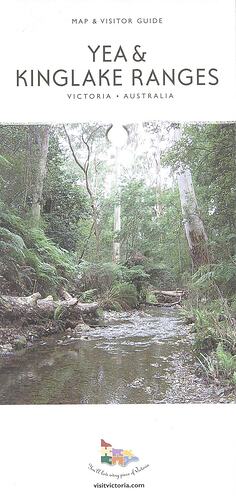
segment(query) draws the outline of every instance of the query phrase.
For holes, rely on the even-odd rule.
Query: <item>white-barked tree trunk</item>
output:
[[[32,216],[35,226],[39,223],[41,211],[42,196],[43,190],[44,179],[46,174],[46,170],[48,150],[49,142],[49,125],[41,126],[41,125],[36,127],[36,136],[38,153],[37,157],[35,179],[32,197]]]
[[[191,171],[189,167],[182,166],[177,172],[177,178],[180,200],[183,217],[183,222],[186,236],[191,257],[194,269],[197,269],[201,266],[207,264],[209,260],[207,237],[203,222],[201,218],[193,183]],[[180,128],[175,131],[175,139],[180,141],[182,134],[182,129]]]
[[[120,242],[121,220],[121,213],[120,190],[120,172],[121,170],[119,154],[119,147],[116,147],[115,164],[115,185],[116,197],[117,197],[114,209],[114,226],[113,247],[112,258],[113,262],[118,263],[120,262],[121,253],[120,246]]]
[[[185,232],[190,252],[194,267],[197,268],[208,263],[209,259],[208,253],[207,238],[203,222],[200,216],[196,197],[192,180],[192,176],[190,171],[187,167],[184,171],[178,172],[177,177],[179,192]]]

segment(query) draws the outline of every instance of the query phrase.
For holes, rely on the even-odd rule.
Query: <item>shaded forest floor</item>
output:
[[[169,375],[170,388],[166,394],[165,403],[171,403],[236,403],[236,391],[226,383],[223,384],[220,380],[214,381],[209,379],[206,375],[200,368],[193,351],[194,345],[194,338],[189,335],[187,341],[189,344],[189,351],[187,355],[180,350],[180,352],[173,355],[172,363],[172,370]]]

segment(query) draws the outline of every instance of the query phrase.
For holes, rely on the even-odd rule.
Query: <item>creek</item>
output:
[[[91,329],[80,338],[74,338],[63,334],[49,337],[37,342],[30,348],[0,358],[0,404],[67,404],[71,403],[90,404],[107,404],[197,403],[228,402],[222,391],[196,374],[196,365],[192,351],[191,335],[175,308],[159,308],[151,307],[144,310],[128,312],[110,312],[105,314],[106,327],[98,327]]]

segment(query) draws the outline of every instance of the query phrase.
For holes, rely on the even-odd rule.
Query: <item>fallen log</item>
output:
[[[183,290],[175,290],[177,291],[169,290],[170,291],[162,290],[152,290],[152,293],[155,295],[161,295],[165,297],[169,297],[172,298],[179,297],[181,298],[187,293]]]
[[[24,319],[30,322],[38,321],[41,319],[65,319],[80,320],[87,316],[96,316],[99,305],[95,302],[91,303],[82,303],[76,298],[71,296],[65,292],[64,297],[67,297],[63,300],[54,300],[52,296],[48,296],[45,298],[41,298],[41,293],[36,293],[30,296],[26,297],[0,296],[0,318],[9,320]]]
[[[148,306],[163,307],[170,307],[175,306],[180,304],[181,300],[179,300],[175,302],[166,302],[162,303],[158,302],[157,303],[145,302],[145,304],[143,304]]]
[[[169,304],[171,305],[175,305],[179,304],[184,296],[186,295],[186,291],[177,289],[178,290],[152,290],[152,293],[155,295],[157,302],[160,306]]]

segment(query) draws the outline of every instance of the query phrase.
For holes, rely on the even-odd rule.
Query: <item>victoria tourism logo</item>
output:
[[[140,459],[131,449],[127,448],[120,448],[114,447],[110,442],[106,442],[103,438],[100,442],[100,453],[97,447],[97,462],[99,461],[99,464],[93,463],[95,464],[89,463],[88,466],[89,471],[95,474],[100,476],[100,478],[106,481],[117,480],[122,480],[120,479],[128,480],[134,478],[137,474],[141,473],[150,467],[150,464],[141,464]]]
[[[139,458],[134,454],[132,450],[127,449],[115,448],[111,444],[106,442],[102,439],[101,440],[101,463],[104,464],[115,465],[119,465],[124,467],[128,465],[130,463],[139,461]]]

